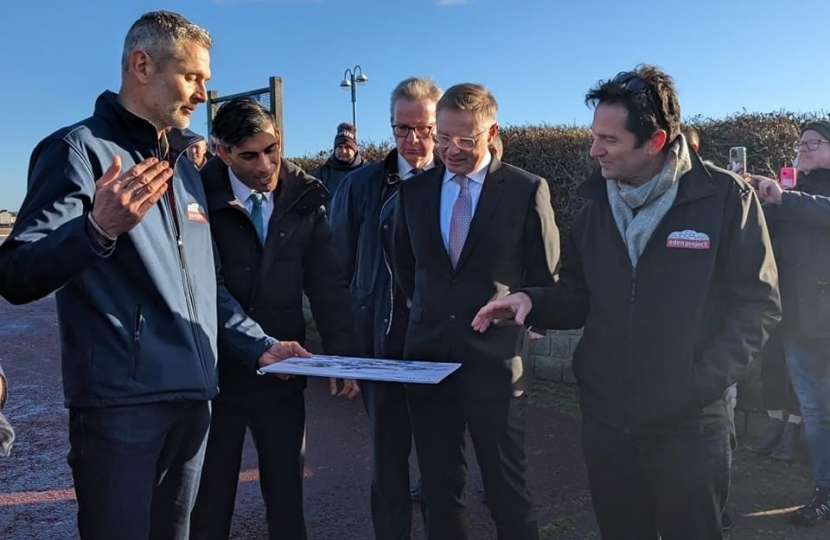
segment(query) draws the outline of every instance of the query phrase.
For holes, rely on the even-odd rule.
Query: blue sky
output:
[[[379,142],[389,138],[388,94],[398,81],[410,75],[431,75],[445,88],[462,81],[486,84],[499,101],[501,125],[590,123],[591,115],[581,98],[596,81],[643,62],[657,63],[676,78],[684,117],[700,114],[717,118],[737,111],[808,111],[828,109],[830,37],[830,0],[728,0],[673,3],[653,0],[626,0],[170,0],[166,2],[139,0],[12,0],[4,2],[0,22],[0,116],[5,122],[0,150],[0,208],[18,209],[24,195],[29,154],[38,141],[58,128],[89,116],[96,96],[104,89],[118,90],[120,57],[124,34],[135,19],[147,10],[166,9],[177,11],[211,31],[214,37],[211,89],[222,95],[265,86],[270,75],[283,77],[286,156],[297,156],[330,148],[337,123],[352,119],[349,93],[338,86],[345,70],[359,63],[371,81],[358,89],[359,139]],[[191,128],[204,135],[206,126],[204,106],[196,112]]]

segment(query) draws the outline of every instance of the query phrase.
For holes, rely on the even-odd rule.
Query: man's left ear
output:
[[[495,138],[499,131],[499,125],[495,122],[490,128],[488,131],[488,146]]]
[[[649,141],[649,146],[653,154],[661,153],[668,141],[668,135],[666,131],[662,129],[657,129],[652,135]]]

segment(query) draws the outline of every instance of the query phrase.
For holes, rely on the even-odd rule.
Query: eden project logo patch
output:
[[[710,249],[710,237],[706,234],[692,230],[674,231],[668,236],[666,246],[669,248],[691,249],[700,250],[706,250]]]
[[[187,206],[187,216],[190,221],[195,221],[197,222],[208,223],[207,216],[203,208],[197,203],[192,203]]]

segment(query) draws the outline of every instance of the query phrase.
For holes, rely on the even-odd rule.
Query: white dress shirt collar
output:
[[[234,195],[237,200],[247,207],[251,194],[253,190],[236,177],[231,167],[228,167],[228,171],[231,187]],[[264,198],[267,202],[271,202],[273,195],[273,191],[262,192]]]
[[[398,171],[401,178],[405,180],[411,177],[411,172],[413,168],[399,152],[397,158]],[[434,157],[432,155],[430,160],[425,166],[421,167],[422,171],[425,171],[433,168],[435,165]]]
[[[492,159],[490,152],[488,151],[482,164],[478,169],[466,175],[469,180],[483,185],[483,183],[488,172]],[[457,175],[451,172],[447,169],[445,169],[443,184],[453,180],[452,179]]]

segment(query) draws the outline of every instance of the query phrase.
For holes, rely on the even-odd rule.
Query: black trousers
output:
[[[700,419],[680,421],[669,427],[636,433],[626,432],[586,416],[582,419],[582,442],[594,508],[603,540],[717,540],[722,538],[721,517],[728,498],[731,455],[728,425],[724,414],[723,418]]]
[[[149,540],[187,540],[190,514],[198,487],[210,417],[210,405],[206,402],[178,402],[70,410],[69,425],[71,449],[67,458],[73,475],[78,504],[78,522],[80,537],[85,540]]]
[[[228,540],[239,478],[242,453],[246,430],[250,429],[257,449],[260,485],[266,508],[266,518],[270,540],[305,540],[306,536],[303,507],[303,491],[302,486],[304,465],[303,450],[305,434],[305,410],[303,393],[281,395],[270,387],[252,389],[246,395],[234,390],[231,394],[220,394],[213,402],[213,416],[198,496],[191,518],[191,540]]]
[[[408,392],[410,411],[419,463],[422,476],[422,494],[427,510],[427,539],[432,540],[465,540],[469,538],[465,520],[467,465],[465,454],[465,431],[469,430],[482,476],[487,503],[496,526],[498,540],[539,540],[538,524],[533,514],[533,503],[526,486],[525,423],[526,396],[489,400],[464,399],[446,387],[427,393],[415,388]]]
[[[367,381],[361,381],[360,386],[369,421],[370,434],[373,450],[373,471],[371,489],[371,508],[375,540],[406,540],[410,538],[412,515],[412,504],[410,498],[409,456],[412,448],[412,434],[405,390],[403,384]]]

